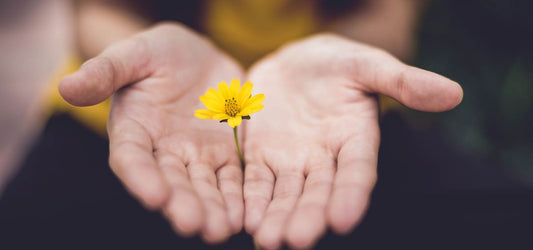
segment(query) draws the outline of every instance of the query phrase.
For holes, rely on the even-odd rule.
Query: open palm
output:
[[[437,112],[451,109],[461,101],[462,91],[456,83],[436,74],[405,65],[383,51],[331,35],[319,35],[288,45],[256,64],[247,76],[256,86],[255,93],[265,93],[264,111],[255,115],[250,123],[244,124],[244,150],[246,166],[244,184],[238,156],[229,127],[193,117],[193,112],[200,107],[199,96],[215,83],[243,76],[242,68],[203,38],[177,24],[163,24],[111,46],[100,55],[88,61],[75,73],[64,78],[60,84],[60,92],[67,101],[78,106],[94,105],[114,95],[108,126],[110,145],[110,166],[130,191],[149,208],[162,210],[179,234],[186,235],[200,233],[207,242],[220,242],[241,229],[244,221],[246,228],[263,248],[278,248],[284,240],[298,248],[312,246],[329,225],[335,232],[346,233],[355,226],[365,211],[370,193],[376,181],[376,169],[379,144],[378,108],[374,93],[381,93],[390,96],[414,109]]]
[[[216,123],[200,120],[194,117],[194,110],[200,107],[198,98],[209,87],[222,80],[229,80],[242,76],[242,71],[236,63],[220,52],[205,39],[176,24],[164,24],[111,46],[100,55],[90,60],[77,72],[63,79],[60,85],[60,91],[64,98],[72,104],[81,106],[92,105],[102,101],[114,93],[108,128],[110,144],[110,166],[128,189],[148,207],[162,210],[177,231],[184,236],[199,232],[209,242],[219,242],[241,230],[243,217],[242,172],[230,128]]]
[[[383,51],[332,35],[319,35],[288,45],[255,65],[247,77],[255,84],[256,92],[265,94],[264,110],[256,115],[246,126],[245,157],[246,161],[244,190],[246,231],[253,234],[259,245],[267,249],[276,248],[285,240],[293,247],[304,248],[312,246],[330,225],[335,232],[345,233],[352,229],[361,218],[367,206],[370,194],[376,181],[376,168],[380,137],[378,119],[378,106],[374,93],[386,94],[414,109],[437,112],[451,109],[459,103],[463,93],[457,84],[439,75],[405,65]]]

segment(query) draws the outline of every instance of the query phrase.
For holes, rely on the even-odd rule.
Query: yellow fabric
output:
[[[316,16],[316,1],[272,0],[217,0],[215,1],[209,1],[205,13],[205,20],[204,25],[206,30],[209,35],[219,46],[237,59],[246,67],[250,66],[253,62],[277,48],[285,42],[306,36],[315,32],[319,29],[319,20]]]
[[[382,115],[392,110],[404,110],[404,108],[402,104],[401,104],[397,101],[396,100],[384,95],[379,95],[378,102],[379,102],[380,114]]]
[[[318,10],[316,1],[310,0],[303,1],[287,0],[216,0],[207,2],[204,14],[204,21],[203,25],[209,36],[224,50],[241,62],[243,66],[248,67],[255,61],[287,42],[296,39],[318,32],[321,28],[320,21],[317,15]],[[82,108],[71,106],[62,99],[57,90],[57,84],[61,78],[78,69],[81,64],[80,58],[74,57],[67,59],[60,71],[56,76],[47,93],[48,109],[49,114],[58,113],[67,113],[102,136],[106,136],[106,123],[109,112],[110,104],[109,100],[96,106]],[[402,107],[397,102],[389,98],[380,97],[381,112]]]

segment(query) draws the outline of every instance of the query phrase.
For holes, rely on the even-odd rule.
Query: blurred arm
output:
[[[115,0],[108,1],[78,0],[76,3],[76,36],[78,49],[85,58],[90,58],[96,56],[112,43],[130,36],[140,31],[145,28],[151,23],[146,19],[125,1]]]
[[[422,0],[374,0],[366,2],[362,9],[353,11],[345,16],[339,18],[331,23],[328,30],[360,42],[370,44],[385,50],[397,57],[403,61],[408,61],[413,55],[416,45],[416,33],[420,17],[425,5],[426,1]]]

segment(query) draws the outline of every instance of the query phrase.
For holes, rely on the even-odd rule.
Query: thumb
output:
[[[77,106],[88,106],[97,104],[109,98],[115,91],[128,84],[141,80],[152,73],[149,66],[150,56],[148,45],[144,37],[137,36],[132,38],[117,42],[109,47],[96,57],[85,62],[78,71],[63,78],[59,84],[59,92],[64,99],[71,104]]]
[[[383,94],[391,97],[410,108],[417,110],[431,112],[440,112],[450,110],[457,106],[462,101],[463,95],[463,91],[459,84],[445,77],[435,73],[418,68],[406,65],[388,54],[384,53],[381,56],[374,58],[375,62],[368,64],[374,66],[362,70],[370,74],[361,74],[369,77],[363,77],[358,81],[371,92]]]

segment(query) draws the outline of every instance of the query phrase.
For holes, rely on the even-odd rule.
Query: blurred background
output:
[[[412,111],[385,97],[380,97],[382,142],[378,166],[379,178],[367,216],[354,232],[345,236],[336,236],[330,233],[318,244],[317,249],[380,249],[393,247],[475,249],[484,248],[533,249],[533,243],[528,239],[533,233],[533,20],[531,1],[481,0],[460,1],[400,0],[274,0],[136,1],[0,0],[0,153],[0,249],[28,249],[52,247],[56,249],[98,248],[209,249],[252,249],[252,239],[242,232],[223,246],[207,247],[198,239],[183,239],[175,235],[164,219],[156,213],[146,211],[129,195],[111,172],[107,163],[108,149],[105,127],[109,102],[86,108],[75,108],[65,103],[57,92],[57,82],[65,75],[76,70],[83,61],[96,55],[111,43],[135,33],[159,21],[170,20],[181,22],[207,36],[247,67],[288,41],[320,32],[333,32],[385,49],[406,63],[439,73],[460,83],[464,90],[464,101],[455,109],[446,113],[432,114]]]

